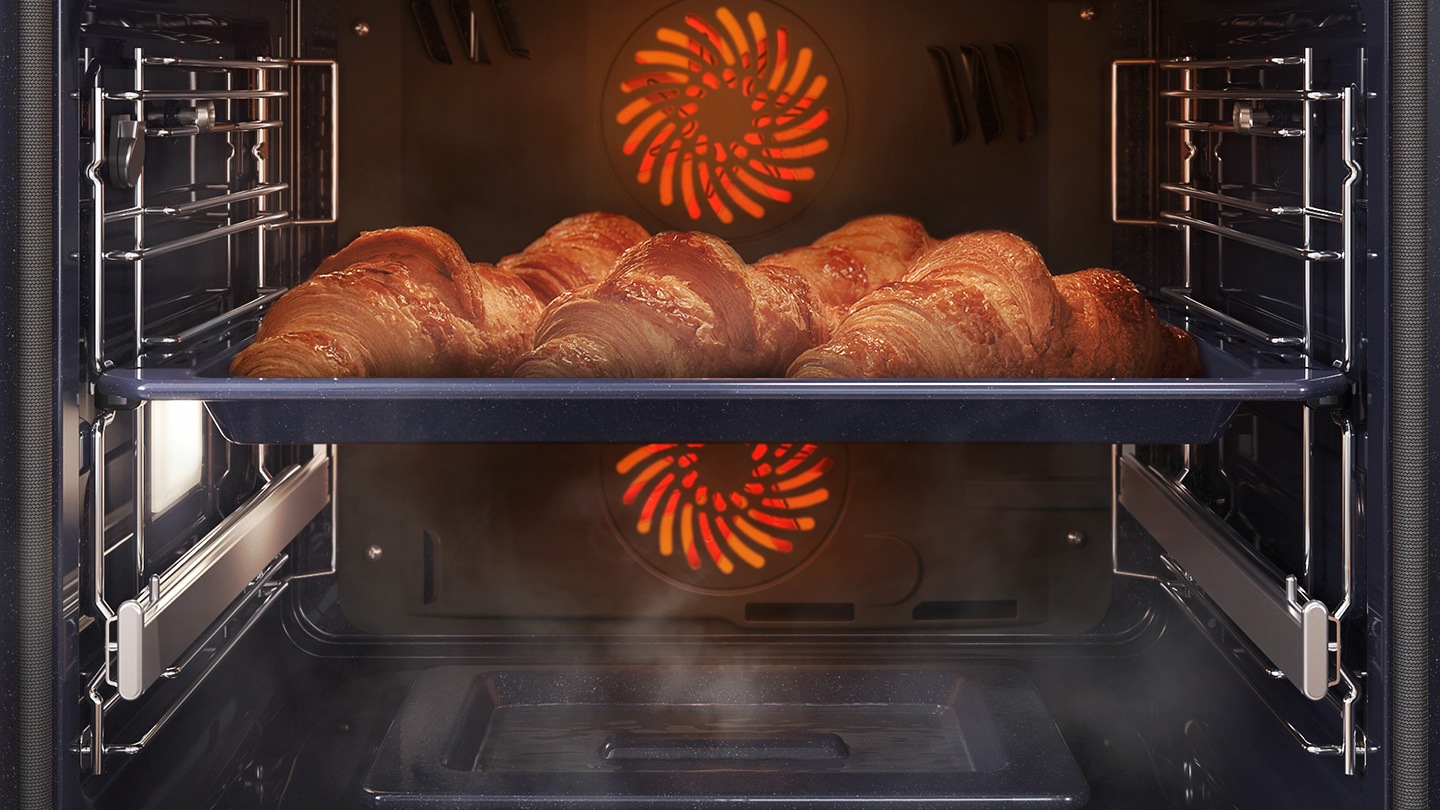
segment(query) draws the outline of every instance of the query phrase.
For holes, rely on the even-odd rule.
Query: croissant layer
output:
[[[878,286],[900,279],[915,259],[935,244],[921,223],[911,218],[894,215],[877,215],[854,220],[820,238],[810,245],[769,255],[760,260],[756,265],[781,267],[804,280],[811,288],[821,304],[828,328],[832,329],[858,300]]]
[[[817,340],[816,301],[807,284],[781,268],[748,266],[724,240],[706,234],[667,232],[629,249],[620,259],[611,275],[598,284],[561,296],[546,311],[536,337],[536,349],[517,367],[517,377],[696,377],[779,376],[795,356]]]
[[[602,212],[591,212],[567,218],[551,228],[522,252],[504,258],[497,264],[501,269],[515,273],[534,290],[542,304],[547,304],[563,292],[598,282],[610,272],[619,257],[625,250],[651,236],[641,225],[622,215]]]
[[[856,304],[828,343],[802,354],[789,369],[789,376],[835,378],[913,377],[970,378],[1061,377],[1171,377],[1201,374],[1195,345],[1187,333],[1164,324],[1134,285],[1117,272],[1094,269],[1052,278],[1035,246],[1010,233],[990,231],[962,235],[941,243],[918,260],[902,281],[879,288]]]
[[[365,233],[324,262],[310,279],[282,296],[263,319],[255,341],[232,360],[231,373],[255,377],[433,377],[504,376],[531,346],[544,304],[536,289],[578,278],[602,278],[622,251],[646,237],[644,229],[622,216],[595,213],[573,217],[557,225],[525,252],[505,259],[507,266],[469,263],[453,238],[429,227],[399,228]]]

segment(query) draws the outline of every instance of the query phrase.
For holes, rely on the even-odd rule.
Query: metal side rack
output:
[[[1187,328],[1254,347],[1254,352],[1298,356],[1309,367],[1334,367],[1356,382],[1355,276],[1363,262],[1360,145],[1363,141],[1364,53],[1353,54],[1353,70],[1306,49],[1299,54],[1256,58],[1116,60],[1112,66],[1112,219],[1116,224],[1162,227],[1177,233],[1182,283],[1159,291],[1161,297],[1182,310]],[[1146,571],[1124,570],[1116,528],[1116,574],[1154,579],[1191,616],[1200,608],[1215,614],[1268,677],[1288,680],[1306,699],[1336,709],[1340,725],[1337,744],[1314,744],[1271,703],[1304,751],[1341,757],[1345,775],[1356,775],[1370,749],[1358,716],[1361,678],[1346,664],[1341,632],[1353,601],[1359,501],[1357,438],[1364,433],[1348,397],[1299,405],[1300,570],[1288,574],[1252,552],[1247,543],[1189,484],[1202,447],[1182,446],[1175,468],[1152,466],[1132,444],[1116,448],[1116,500],[1160,546],[1159,564]],[[1123,212],[1119,174],[1122,71],[1147,70],[1160,111],[1151,135],[1172,175],[1156,180],[1160,211],[1142,216]],[[1338,426],[1338,517],[1319,514],[1321,475],[1315,459],[1321,418]],[[1317,552],[1326,525],[1337,528],[1339,550],[1329,578],[1317,574]]]
[[[79,107],[88,151],[82,207],[87,213],[81,261],[88,264],[87,356],[94,379],[120,362],[139,366],[222,340],[229,329],[262,311],[282,293],[295,252],[294,229],[337,221],[338,64],[332,59],[158,56],[136,47],[122,59],[85,51]],[[109,757],[140,752],[290,584],[298,578],[333,575],[335,569],[296,573],[287,549],[331,504],[332,468],[328,449],[231,445],[221,437],[198,401],[161,414],[154,403],[116,403],[96,394],[87,432],[89,549],[81,558],[88,594],[80,622],[87,680],[84,715],[89,721],[76,743],[86,773],[102,774]],[[301,104],[328,121],[328,144],[301,143]],[[305,188],[300,158],[323,149],[328,162],[308,162],[310,188]],[[309,218],[301,213],[309,200],[329,209]],[[195,477],[173,481],[177,468]]]

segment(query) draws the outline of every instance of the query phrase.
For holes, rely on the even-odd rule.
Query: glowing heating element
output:
[[[188,401],[154,401],[148,405],[148,468],[151,513],[158,514],[172,506],[200,484],[203,471],[206,429],[203,403]]]
[[[620,54],[606,90],[606,110],[612,118],[610,148],[619,152],[616,168],[630,177],[648,203],[658,202],[671,221],[725,225],[777,219],[776,211],[795,207],[833,166],[844,131],[838,69],[818,35],[787,12],[767,2],[735,6],[682,2],[667,8],[647,22]]]
[[[632,449],[610,463],[617,484],[612,489],[619,501],[616,519],[625,521],[622,532],[643,549],[650,561],[660,563],[670,578],[688,572],[703,574],[723,586],[738,578],[750,584],[794,567],[820,545],[838,513],[844,479],[836,473],[836,455],[814,444],[768,443],[741,445],[670,444],[655,443]]]

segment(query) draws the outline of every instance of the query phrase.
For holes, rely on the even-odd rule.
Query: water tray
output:
[[[692,807],[762,800],[768,807],[948,807],[1025,809],[1083,806],[1089,787],[1037,693],[1020,672],[1002,667],[980,666],[936,672],[779,668],[492,670],[460,666],[432,669],[418,678],[384,740],[363,785],[372,806],[442,810],[508,804],[519,806]]]
[[[1241,355],[1201,342],[1204,377],[1191,379],[855,380],[721,379],[689,380],[651,379],[254,379],[229,377],[226,370],[236,347],[186,366],[110,370],[101,376],[96,390],[113,401],[202,400],[227,438],[239,443],[302,443],[766,441],[1009,441],[1128,443],[1210,443],[1220,437],[1242,401],[1313,401],[1342,394],[1349,386],[1342,372],[1285,363],[1261,367]]]

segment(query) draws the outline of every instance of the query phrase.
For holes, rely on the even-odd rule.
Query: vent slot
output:
[[[917,621],[997,620],[1018,618],[1018,602],[1014,600],[962,600],[958,601],[927,601],[916,605],[912,612],[913,619]]]
[[[745,620],[752,622],[852,622],[855,618],[854,603],[747,603],[745,610]]]

